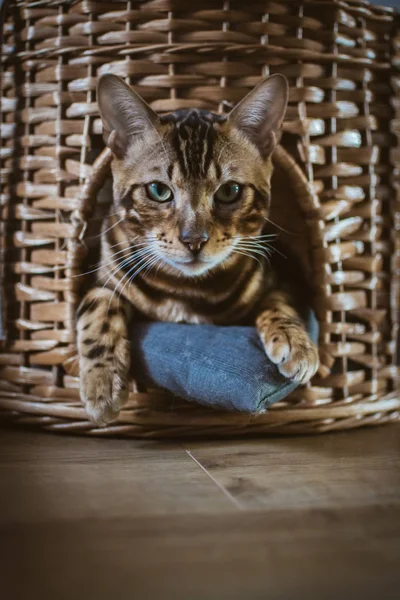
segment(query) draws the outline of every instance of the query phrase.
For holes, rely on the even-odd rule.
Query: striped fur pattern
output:
[[[286,105],[287,87],[284,78],[265,80],[227,117],[200,110],[179,111],[159,117],[116,76],[107,76],[100,80],[98,95],[103,122],[104,139],[113,152],[113,206],[103,228],[101,261],[97,286],[90,290],[81,303],[77,317],[81,396],[90,417],[101,426],[116,418],[126,400],[130,362],[128,323],[130,319],[145,317],[154,320],[191,323],[237,324],[256,323],[267,354],[284,375],[305,384],[318,368],[318,354],[288,296],[278,290],[275,275],[268,267],[269,237],[264,233],[271,195],[271,151],[278,138]],[[161,191],[167,199],[153,198],[153,188]],[[235,191],[233,202],[229,195]]]

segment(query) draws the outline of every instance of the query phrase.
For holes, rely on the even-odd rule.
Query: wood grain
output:
[[[400,579],[398,570],[400,510],[373,507],[365,509],[282,511],[267,513],[239,513],[235,515],[189,515],[150,517],[77,522],[73,525],[63,522],[57,522],[38,527],[34,525],[13,527],[1,531],[2,545],[7,549],[2,560],[2,587],[8,591],[8,598],[37,598],[67,600],[74,598],[105,600],[113,598],[146,598],[228,600],[291,598],[334,599],[338,597],[357,599],[396,598]]]
[[[203,600],[312,600],[397,598],[400,584],[400,535],[399,426],[317,437],[279,438],[259,441],[193,442],[184,446],[132,440],[105,440],[63,437],[18,430],[0,430],[0,576],[2,597],[12,600],[128,599]]]
[[[240,505],[248,509],[265,509],[325,507],[340,509],[367,505],[396,503],[400,501],[400,438],[399,427],[392,426],[383,431],[374,429],[367,432],[361,431],[314,437],[298,437],[267,439],[249,442],[239,440],[231,446],[219,441],[208,444],[194,442],[189,445],[190,451],[220,485],[227,489]]]
[[[0,494],[1,500],[0,523],[41,522],[56,520],[116,518],[128,518],[132,516],[220,511],[225,512],[235,510],[234,505],[197,466],[178,445],[124,440],[119,440],[110,444],[106,440],[77,438],[73,439],[37,433],[14,432],[11,438],[8,433],[3,434],[0,444]]]

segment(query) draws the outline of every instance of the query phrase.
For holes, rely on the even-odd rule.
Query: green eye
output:
[[[173,196],[171,189],[166,185],[162,183],[158,182],[152,182],[146,186],[146,190],[148,195],[150,199],[159,202],[166,202],[171,200]]]
[[[223,203],[231,203],[239,199],[241,195],[242,191],[242,186],[236,182],[232,181],[224,184],[218,189],[215,195],[216,200]]]

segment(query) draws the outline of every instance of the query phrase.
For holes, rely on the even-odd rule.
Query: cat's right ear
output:
[[[103,126],[103,138],[105,143],[118,158],[123,158],[130,144],[135,137],[142,137],[150,129],[157,127],[159,120],[157,115],[139,95],[135,92],[118,76],[111,74],[106,74],[100,78],[97,88],[97,98]]]
[[[284,75],[276,74],[261,81],[231,112],[228,117],[229,121],[256,145],[264,158],[268,157],[279,141],[284,117],[288,100],[288,83]]]

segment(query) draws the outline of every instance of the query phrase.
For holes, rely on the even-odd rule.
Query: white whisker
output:
[[[115,289],[114,288],[113,296],[114,293],[122,282],[129,274],[131,271],[140,265],[151,256],[155,251],[151,248],[142,249],[140,254],[133,257],[128,258],[125,264],[125,267],[132,262],[135,262],[134,266],[119,280]],[[114,274],[117,273],[120,267],[114,271]],[[106,281],[105,286],[108,282],[113,275]],[[136,263],[136,259],[139,261]],[[110,303],[112,299],[111,296]]]
[[[252,259],[256,260],[260,266],[261,268],[262,266],[262,264],[260,260],[255,256],[244,251],[234,249],[233,251],[234,253],[242,255]]]
[[[281,230],[290,235],[296,235],[296,233],[294,232],[289,231],[286,229],[277,224],[267,217],[265,217],[265,220],[272,224],[274,226]]]
[[[115,227],[125,219],[125,217],[123,216],[114,224],[104,231],[100,231],[102,232],[94,236],[89,237],[88,239],[95,239],[102,236],[103,235]]]
[[[245,240],[246,239],[255,240],[269,239],[273,238],[277,238],[279,234],[261,234],[263,235],[253,236],[246,236]]]
[[[139,254],[132,255],[126,259],[121,263],[118,263],[118,265],[112,272],[110,276],[103,285],[102,288],[103,289],[117,272],[121,269],[122,266],[126,266],[133,262],[137,259],[142,260],[144,256],[146,256],[150,251],[151,253],[151,249],[147,248],[148,249],[142,249]]]
[[[267,256],[264,251],[256,248],[250,248],[247,246],[238,244],[235,248],[240,249],[238,250],[248,251],[249,253],[253,253],[261,256],[265,258],[267,258]]]
[[[122,244],[128,244],[128,249],[131,247],[142,245],[146,245],[148,243],[146,242],[135,242],[131,244],[127,241],[129,240],[124,240],[122,241],[112,245],[109,245],[108,248],[111,249]]]
[[[81,277],[100,270],[102,268],[116,263],[119,264],[123,264],[121,263],[117,263],[117,261],[113,260],[109,261],[111,262],[105,263],[104,264],[101,260],[97,265],[99,265],[94,269],[88,271],[84,273],[81,273],[76,275],[72,275],[71,278]],[[135,256],[143,250],[143,248],[139,248],[136,252],[130,253],[127,259]],[[121,253],[119,252],[115,252],[117,253],[113,253],[113,257]],[[128,252],[129,248],[124,250]],[[124,258],[120,256],[121,260]]]
[[[118,297],[118,302],[121,295],[126,286],[127,285],[132,282],[135,277],[155,258],[155,254],[153,249],[150,249],[150,254],[141,259],[141,261],[133,266],[122,278],[117,284],[113,291],[109,304],[109,308],[114,295],[120,285],[126,277],[130,275],[135,268],[136,270],[128,279],[121,290]]]
[[[112,253],[113,256],[116,256],[125,252],[129,252],[131,250],[139,249],[137,250],[144,249],[142,248],[149,245],[146,243],[142,243],[144,244],[136,244],[128,247]],[[141,248],[138,247],[141,246]]]

